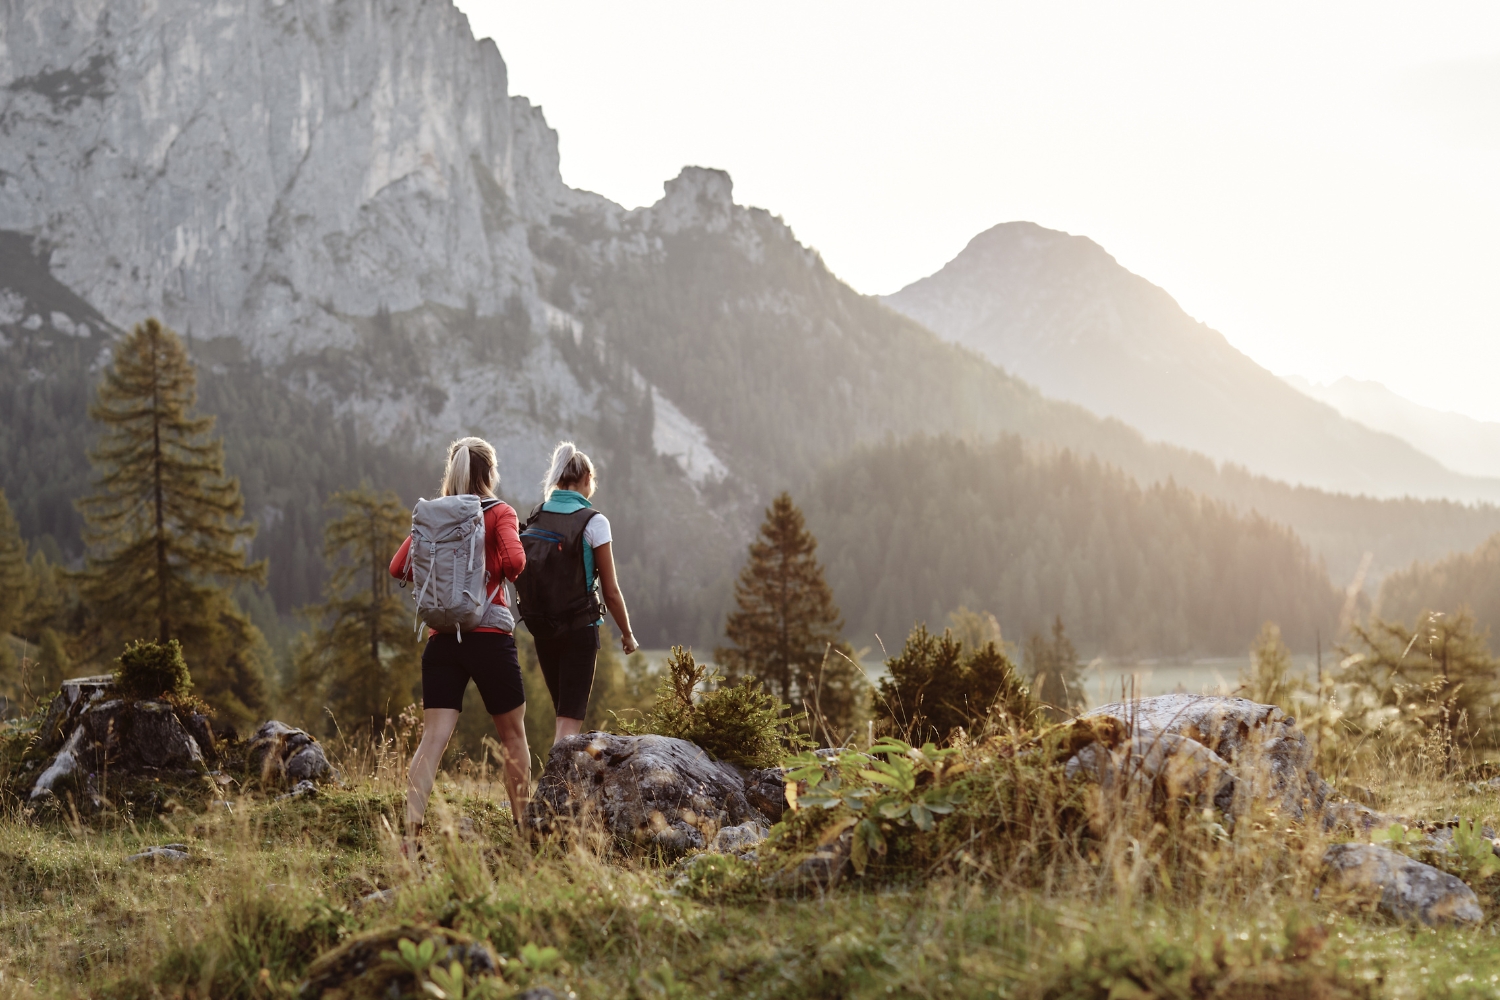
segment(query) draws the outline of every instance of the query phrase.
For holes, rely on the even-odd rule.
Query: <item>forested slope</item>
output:
[[[1441,612],[1451,615],[1461,607],[1468,607],[1473,611],[1477,625],[1494,635],[1500,631],[1500,534],[1496,534],[1472,551],[1459,553],[1440,560],[1416,563],[1387,577],[1381,587],[1375,611],[1382,617],[1415,626],[1419,615],[1425,611]]]
[[[804,510],[853,635],[902,637],[915,621],[938,625],[960,604],[993,612],[1012,642],[1046,629],[1059,614],[1083,651],[1124,655],[1237,654],[1248,648],[1262,622],[1276,621],[1294,648],[1311,648],[1316,628],[1332,636],[1343,599],[1293,532],[1258,515],[1244,515],[1171,484],[1142,487],[1117,468],[1073,453],[1038,450],[1011,436],[987,443],[921,436],[860,450],[819,474],[805,497]]]

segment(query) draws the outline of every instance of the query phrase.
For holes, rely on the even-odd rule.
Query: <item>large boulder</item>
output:
[[[1474,892],[1457,877],[1379,845],[1346,843],[1331,846],[1323,856],[1326,881],[1337,889],[1355,896],[1367,897],[1383,913],[1402,921],[1416,920],[1429,925],[1476,924],[1483,921],[1483,913]]]
[[[1146,732],[1135,734],[1113,746],[1100,741],[1086,745],[1067,761],[1064,772],[1069,779],[1084,776],[1096,782],[1106,793],[1139,801],[1149,801],[1155,809],[1170,801],[1184,801],[1200,807],[1212,805],[1226,813],[1231,812],[1239,783],[1227,761],[1197,741],[1174,733]]]
[[[29,799],[37,800],[70,792],[78,802],[92,801],[94,777],[102,773],[140,775],[205,773],[207,766],[200,744],[169,703],[151,700],[136,700],[114,697],[113,677],[103,676],[66,680],[50,707],[38,737],[38,746],[53,751],[29,790]]]
[[[250,740],[248,762],[252,774],[269,783],[285,783],[295,785],[303,781],[320,782],[329,780],[336,775],[320,743],[307,732],[276,720],[269,720],[256,729]]]
[[[1279,708],[1241,698],[1184,694],[1178,693],[1106,705],[1087,713],[1082,719],[1113,718],[1122,724],[1134,742],[1160,734],[1182,738],[1204,748],[1233,769],[1234,777],[1248,793],[1278,800],[1285,812],[1300,820],[1310,811],[1320,817],[1331,792],[1314,769],[1314,755],[1302,731]],[[1172,747],[1198,759],[1197,751],[1174,741]],[[1216,788],[1212,796],[1217,800],[1223,788]]]
[[[702,749],[687,741],[654,735],[632,736],[595,732],[564,738],[553,747],[523,820],[528,828],[540,833],[565,832],[580,826],[603,830],[620,843],[673,856],[714,844],[719,830],[752,822],[769,826],[775,819],[754,807],[747,796],[745,777],[730,764],[712,760]],[[763,775],[755,781],[757,799],[765,800],[767,780]]]

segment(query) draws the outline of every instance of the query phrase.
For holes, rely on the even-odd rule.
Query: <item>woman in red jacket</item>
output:
[[[478,627],[464,633],[462,643],[455,634],[430,632],[422,659],[423,734],[410,764],[406,813],[407,835],[414,838],[419,832],[441,757],[457,725],[467,685],[472,677],[495,726],[505,756],[503,772],[514,819],[519,823],[529,795],[530,757],[524,725],[525,699],[513,630],[514,620],[501,582]],[[498,485],[496,456],[491,444],[477,437],[467,437],[450,444],[446,473],[441,488],[443,496],[474,494],[487,501],[484,515],[486,576],[491,582],[514,581],[525,567],[525,555],[518,536],[518,518],[514,509],[494,496]],[[408,536],[389,564],[392,577],[410,579],[406,555],[412,541]]]

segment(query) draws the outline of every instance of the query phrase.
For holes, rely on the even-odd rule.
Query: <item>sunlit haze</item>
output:
[[[655,3],[460,1],[477,35],[494,37],[509,67],[511,90],[540,104],[560,134],[563,178],[629,206],[651,203],[684,164],[721,167],[733,174],[737,201],[771,209],[859,291],[885,294],[938,269],[982,229],[1015,218],[1089,236],[1271,370],[1323,381],[1346,375],[1377,380],[1424,404],[1500,421],[1500,237],[1500,5],[1119,4]]]

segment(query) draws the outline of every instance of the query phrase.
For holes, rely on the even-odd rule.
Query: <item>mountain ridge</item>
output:
[[[882,299],[952,341],[969,346],[1052,396],[1125,421],[1151,438],[1183,447],[1291,483],[1368,496],[1495,501],[1500,498],[1500,480],[1461,476],[1399,438],[1346,419],[1334,409],[1299,393],[1234,347],[1221,333],[1188,316],[1164,289],[1124,268],[1095,241],[1023,221],[985,229],[940,270]]]

